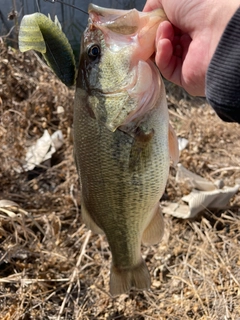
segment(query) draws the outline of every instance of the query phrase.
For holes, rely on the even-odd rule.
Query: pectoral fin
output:
[[[169,134],[168,138],[169,144],[169,149],[170,157],[173,162],[174,166],[176,166],[179,160],[179,155],[178,140],[175,132],[170,123],[169,125]]]
[[[134,168],[135,166],[139,161],[139,159],[142,155],[144,151],[147,147],[152,139],[154,135],[154,129],[148,130],[150,131],[145,131],[140,127],[138,127],[135,132],[134,134],[134,138],[130,154],[129,165],[130,170]]]
[[[158,202],[154,209],[154,214],[149,224],[145,230],[142,237],[142,243],[145,245],[151,245],[156,244],[160,242],[163,236],[164,232],[164,222],[161,208],[159,203]]]

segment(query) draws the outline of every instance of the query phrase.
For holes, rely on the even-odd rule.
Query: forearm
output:
[[[211,61],[207,72],[206,83],[206,96],[208,101],[215,110],[219,117],[225,121],[240,123],[240,7],[230,21],[223,34]]]

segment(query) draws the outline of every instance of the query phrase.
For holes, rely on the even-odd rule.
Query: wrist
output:
[[[211,56],[213,55],[224,32],[229,22],[239,7],[240,5],[240,0],[235,0],[229,1],[223,0],[223,3],[220,7],[218,0],[216,0],[216,4],[213,2],[212,6],[216,6],[216,10],[213,10],[213,13],[210,26],[211,30],[210,31],[212,36],[211,41],[211,46],[210,48],[211,52]]]

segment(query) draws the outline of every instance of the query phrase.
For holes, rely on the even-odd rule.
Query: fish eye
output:
[[[88,56],[93,59],[95,59],[100,56],[100,51],[101,53],[100,47],[98,45],[94,44],[95,45],[91,45],[88,50]]]

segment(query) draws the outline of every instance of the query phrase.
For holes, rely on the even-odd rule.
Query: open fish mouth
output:
[[[94,21],[96,23],[100,26],[106,27],[115,33],[125,35],[130,35],[135,33],[138,29],[139,21],[139,17],[138,13],[136,9],[128,10],[130,11],[103,8],[93,4],[90,4],[88,10],[90,17],[90,21]],[[133,21],[135,22],[133,25]]]
[[[89,29],[97,28],[103,32],[106,43],[112,51],[118,51],[122,46],[122,42],[129,45],[129,44],[136,43],[134,58],[141,59],[145,61],[151,56],[155,49],[155,37],[157,28],[160,22],[168,19],[162,9],[157,9],[151,12],[140,12],[135,9],[127,10],[106,9],[90,3],[88,10],[89,14],[89,21],[88,25]],[[146,41],[149,45],[145,46]],[[143,44],[144,46],[144,50],[142,50]]]

